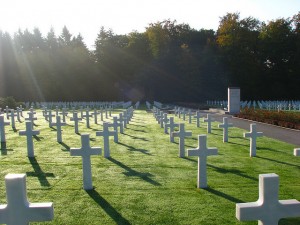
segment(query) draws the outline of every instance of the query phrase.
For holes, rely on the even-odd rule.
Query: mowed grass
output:
[[[217,123],[213,123],[212,133],[208,135],[208,147],[218,147],[218,156],[209,156],[207,161],[208,189],[196,189],[197,173],[197,157],[178,158],[178,143],[170,143],[168,137],[152,115],[144,110],[136,110],[132,120],[123,134],[119,134],[119,143],[114,143],[110,137],[111,159],[106,159],[101,155],[91,156],[94,191],[83,191],[82,172],[82,161],[80,157],[70,157],[69,147],[81,147],[80,135],[74,133],[73,123],[67,118],[68,125],[63,128],[63,143],[56,142],[56,134],[55,127],[50,128],[39,110],[35,128],[40,130],[40,134],[34,140],[35,158],[31,159],[27,158],[26,138],[17,134],[26,127],[24,122],[16,124],[18,130],[14,131],[10,126],[6,127],[7,146],[1,146],[0,195],[0,204],[6,204],[5,175],[9,173],[27,173],[27,191],[29,201],[33,203],[44,202],[54,202],[54,221],[30,224],[142,224],[205,224],[210,225],[257,224],[257,221],[249,222],[239,222],[235,217],[236,203],[257,201],[258,197],[258,175],[266,173],[275,173],[279,175],[280,182],[279,199],[295,199],[300,200],[300,158],[293,156],[293,150],[295,146],[265,137],[258,139],[257,157],[249,158],[249,139],[243,138],[243,130],[236,128],[231,128],[229,132],[229,143],[222,143],[222,129],[217,128]],[[196,128],[195,121],[191,124],[176,117],[174,122],[184,122],[187,130],[192,131],[193,136],[186,139],[186,148],[197,148],[197,135],[206,133],[206,124],[201,123],[201,128]],[[91,128],[86,128],[85,120],[79,124],[79,130],[81,134],[90,133],[91,147],[103,147],[103,137],[96,137],[95,132],[102,129],[102,125],[93,123],[91,118]],[[283,225],[300,224],[300,218],[281,219],[279,224]],[[120,111],[114,111],[113,115],[117,116]]]

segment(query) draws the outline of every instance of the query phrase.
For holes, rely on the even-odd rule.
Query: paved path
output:
[[[263,132],[264,136],[270,137],[285,142],[296,145],[296,147],[300,147],[300,130],[296,130],[285,128],[280,127],[263,123],[260,122],[247,120],[234,117],[230,115],[226,115],[217,113],[213,113],[205,111],[202,111],[202,113],[211,113],[217,122],[222,122],[222,118],[224,117],[228,117],[229,122],[234,124],[233,125],[236,127],[244,129],[249,131],[250,129],[250,124],[252,123],[256,123],[257,125],[257,131]]]

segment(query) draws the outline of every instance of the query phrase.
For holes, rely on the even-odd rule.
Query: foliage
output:
[[[0,156],[1,161],[0,182],[0,204],[6,204],[6,195],[4,178],[7,173],[27,173],[27,191],[29,201],[33,203],[46,202],[53,202],[54,208],[54,221],[32,224],[81,224],[182,224],[200,224],[204,225],[221,224],[243,224],[256,225],[258,221],[246,222],[239,222],[235,217],[235,203],[258,201],[258,175],[264,173],[277,173],[280,177],[279,199],[300,199],[299,170],[300,164],[299,159],[292,155],[292,150],[295,146],[265,137],[259,138],[257,142],[257,157],[249,158],[249,140],[241,137],[244,130],[236,128],[229,128],[229,143],[222,143],[222,129],[219,129],[215,121],[212,125],[212,133],[208,134],[207,147],[217,147],[220,155],[207,157],[208,188],[200,190],[196,188],[198,162],[196,157],[178,158],[178,140],[174,143],[169,143],[169,138],[157,123],[152,114],[136,109],[133,119],[123,133],[119,135],[119,143],[114,143],[110,137],[111,159],[106,159],[99,155],[91,157],[94,190],[85,192],[82,188],[82,157],[70,157],[70,147],[77,148],[81,146],[80,136],[74,133],[73,123],[67,120],[68,125],[63,127],[63,143],[57,143],[55,127],[49,128],[48,122],[43,119],[41,110],[37,112],[38,119],[34,128],[40,130],[40,134],[34,138],[35,159],[26,158],[26,138],[18,136],[18,131],[25,129],[25,123],[16,123],[17,132],[6,126],[6,145],[1,145]],[[102,124],[91,124],[91,128],[86,128],[84,119],[79,125],[79,132],[84,133],[90,133],[90,144],[94,147],[103,147],[103,138],[95,136],[95,130],[102,130]],[[197,148],[197,134],[206,134],[206,128],[203,124],[198,129],[193,120],[193,124],[186,123],[186,130],[192,131],[193,136],[186,139],[186,148]],[[292,225],[299,224],[300,218],[282,219],[280,225]],[[184,121],[175,117],[175,123]],[[113,111],[113,115],[117,115],[121,111]]]
[[[15,99],[11,96],[9,97],[0,97],[0,108],[5,109],[7,105],[10,109],[14,109],[20,105],[21,104],[17,103]]]
[[[116,34],[110,29],[100,28],[93,50],[88,49],[81,35],[72,35],[65,25],[60,34],[56,35],[52,27],[44,38],[39,29],[35,27],[32,32],[27,29],[18,31],[11,37],[8,33],[0,31],[0,96],[13,96],[17,99],[35,101],[45,100],[49,101],[96,100],[156,100],[164,102],[203,102],[207,100],[226,99],[227,86],[237,86],[241,88],[242,99],[296,99],[300,97],[298,85],[300,81],[300,49],[299,14],[287,19],[281,18],[264,23],[252,17],[240,18],[239,13],[228,13],[222,17],[217,31],[201,29],[196,31],[187,24],[179,24],[175,21],[167,20],[149,24],[144,32],[140,33],[136,31],[121,35]]]
[[[285,127],[289,128],[298,129],[300,130],[300,113],[298,112],[287,112],[281,111],[277,112],[275,111],[263,110],[250,108],[245,108],[237,115],[238,117],[257,121]]]

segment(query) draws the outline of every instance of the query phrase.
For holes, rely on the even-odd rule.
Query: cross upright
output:
[[[185,121],[186,119],[186,110],[183,108],[181,112],[183,120]]]
[[[246,133],[244,133],[244,137],[246,138],[250,138],[250,157],[256,156],[256,139],[259,137],[263,136],[263,133],[261,132],[257,132],[256,125],[257,124],[250,124],[250,132]]]
[[[40,134],[40,131],[36,130],[32,130],[32,126],[31,122],[26,122],[26,130],[23,130],[19,131],[19,135],[22,136],[26,136],[27,138],[27,153],[28,157],[34,157],[34,151],[33,140],[33,136],[36,135]]]
[[[22,112],[20,108],[18,106],[17,108],[17,119],[20,123],[21,121],[21,116]]]
[[[81,137],[81,148],[71,148],[70,151],[71,156],[80,156],[82,157],[83,175],[83,180],[84,190],[89,190],[93,189],[92,181],[91,164],[91,158],[90,160],[91,155],[97,155],[101,154],[101,148],[93,147],[90,146],[90,141],[89,134],[82,134]]]
[[[86,118],[86,127],[89,128],[90,126],[90,121],[89,123],[90,119],[91,115],[90,116],[89,109],[90,108],[86,108],[86,112],[84,116],[83,114],[83,117]]]
[[[10,115],[9,116],[11,119],[11,125],[14,130],[15,128],[15,118],[17,115],[14,111],[14,109],[11,109],[10,111]]]
[[[198,135],[198,145],[197,149],[189,149],[187,150],[188,154],[188,156],[198,156],[198,167],[197,186],[199,188],[206,188],[207,186],[207,156],[213,155],[217,155],[219,153],[218,152],[217,148],[208,148],[207,145],[207,136],[205,135]]]
[[[60,107],[56,106],[55,111],[56,112],[55,116],[58,116],[59,114],[59,108]]]
[[[117,143],[118,143],[118,127],[120,127],[121,123],[118,122],[118,118],[114,116],[113,117],[113,123],[109,124],[109,126],[113,127],[115,132],[116,132],[114,136],[114,142]]]
[[[5,127],[6,125],[10,125],[10,124],[9,122],[5,122],[4,117],[3,115],[0,115],[0,128],[1,142],[6,142],[5,131]]]
[[[166,116],[168,116],[167,113],[164,113],[162,118],[160,118],[160,127],[163,128],[165,127],[163,126],[169,122],[169,121],[168,117]]]
[[[188,116],[188,123],[191,124],[192,123],[192,119],[193,113],[190,109],[187,114]]]
[[[66,120],[66,116],[68,115],[67,108],[63,107],[65,108],[62,108],[62,112],[61,112],[58,114],[62,115],[62,122],[64,122],[65,124]]]
[[[170,138],[170,142],[174,143],[172,142],[174,142],[174,138],[172,134],[174,132],[174,128],[179,127],[179,124],[175,123],[174,122],[174,117],[170,117],[169,119],[169,123],[165,124],[165,130],[164,130],[167,135],[168,133],[168,129],[170,129],[169,133],[170,135],[169,134]]]
[[[163,112],[161,111],[158,112],[160,113],[156,115],[156,119],[158,123],[159,125],[160,123],[161,118],[163,118]]]
[[[119,118],[118,118],[120,129],[120,133],[123,134],[124,132],[124,128],[123,123],[124,125],[123,114],[121,113],[119,113]]]
[[[196,126],[199,127],[200,127],[200,120],[201,116],[200,111],[197,111],[195,116],[194,117],[196,120]]]
[[[21,104],[19,107],[21,115],[22,118],[23,116],[23,111],[24,109]]]
[[[177,132],[172,132],[172,136],[175,137],[179,137],[179,157],[183,158],[184,156],[185,158],[185,137],[187,137],[192,136],[192,132],[186,131],[185,130],[185,125],[184,123],[180,123],[179,126],[179,131]]]
[[[30,203],[27,198],[26,181],[26,174],[7,174],[5,177],[6,193],[7,205],[0,205],[0,224],[25,225],[30,223],[28,222],[36,222],[49,221],[53,220],[54,215],[53,204],[52,202],[46,203]]]
[[[78,124],[78,122],[82,120],[81,118],[78,118],[78,113],[77,112],[73,112],[73,117],[69,119],[72,121],[74,121],[74,123],[75,133],[79,133]]]
[[[207,122],[207,133],[211,133],[211,124],[213,121],[213,119],[210,114],[207,114],[207,118],[204,118],[204,122]]]
[[[300,156],[300,148],[294,148],[294,156]]]
[[[223,117],[223,124],[219,124],[218,126],[219,128],[223,128],[223,142],[228,142],[228,131],[229,127],[233,127],[233,124],[232,123],[228,123],[228,119],[227,117]]]
[[[94,108],[94,113],[93,111],[92,115],[94,118],[94,123],[97,124],[98,123],[97,119],[98,117],[98,112],[97,108]]]
[[[6,112],[6,118],[8,121],[9,117],[9,112],[10,110],[8,106],[7,105],[4,111]]]
[[[110,157],[109,140],[109,136],[114,136],[116,132],[114,131],[109,131],[109,123],[105,122],[103,124],[103,131],[98,131],[96,132],[96,136],[103,136],[104,148],[103,147],[104,151],[104,158],[108,158]]]
[[[125,112],[123,112],[122,115],[123,123],[123,127],[126,128],[127,128],[128,118]]]
[[[278,200],[279,196],[279,176],[274,173],[269,174],[259,174],[259,198],[256,202],[244,203],[236,203],[236,218],[240,221],[249,221],[258,220],[258,225],[271,225],[278,224],[278,222],[281,218],[296,217],[300,217],[300,202],[294,199],[288,200]]]
[[[58,116],[56,118],[56,123],[52,123],[51,127],[52,126],[56,126],[57,134],[57,142],[61,143],[62,141],[62,126],[64,126],[67,124],[63,122],[61,122],[61,118],[62,117]]]
[[[25,118],[25,120],[31,122],[32,128],[34,124],[34,120],[38,120],[36,119],[38,118],[34,117],[34,113],[30,112],[26,113],[28,114],[28,118]]]

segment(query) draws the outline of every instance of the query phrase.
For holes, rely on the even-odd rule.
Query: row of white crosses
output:
[[[26,174],[8,174],[5,178],[7,197],[7,205],[0,205],[0,223],[11,225],[18,224],[18,225],[29,224],[29,222],[40,222],[53,220],[54,214],[53,203],[30,203],[27,198],[26,191]],[[97,155],[101,154],[101,148],[93,147],[90,146],[90,141],[89,134],[81,134],[81,148],[71,148],[70,151],[71,156],[82,156],[83,172],[83,189],[88,190],[93,189],[91,169],[91,155]],[[32,122],[28,121],[26,124],[26,131],[20,131],[20,135],[25,135],[27,138],[28,157],[34,157],[33,145],[31,136],[39,134],[39,131],[32,130]],[[116,129],[118,122],[117,117],[114,117],[114,124],[104,123],[104,127],[102,132],[96,132],[96,136],[103,136],[108,144],[108,137],[117,133],[117,131],[109,131],[107,127],[112,126]],[[123,115],[127,120],[124,122],[128,123],[133,115],[133,109],[131,108]],[[109,152],[109,146],[104,143],[104,157],[110,157]],[[57,116],[57,123],[51,125],[59,127],[63,124],[60,123],[60,116]],[[4,120],[3,116],[0,116],[0,123]]]

